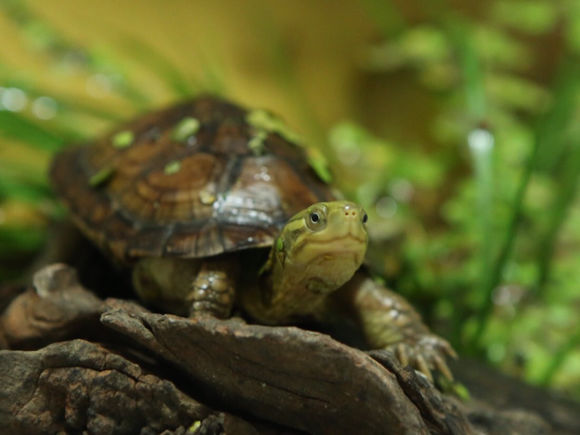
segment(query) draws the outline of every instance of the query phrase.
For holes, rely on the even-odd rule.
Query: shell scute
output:
[[[237,250],[271,245],[280,229],[289,217],[314,202],[331,199],[330,189],[317,178],[307,162],[302,148],[288,141],[275,132],[268,132],[264,135],[262,152],[257,153],[248,146],[257,129],[246,121],[247,111],[236,105],[213,97],[202,97],[156,112],[146,114],[88,146],[68,149],[56,156],[51,171],[51,178],[56,190],[70,210],[73,218],[86,235],[119,259],[125,261],[146,256],[204,257]],[[195,126],[176,138],[175,131],[184,120],[196,119]],[[114,144],[115,135],[130,131],[133,140],[121,147]],[[108,167],[112,172],[97,185],[91,185],[90,179]]]

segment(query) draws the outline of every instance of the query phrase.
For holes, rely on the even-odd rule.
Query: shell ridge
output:
[[[51,172],[53,183],[70,210],[82,231],[105,250],[124,260],[150,256],[200,257],[271,245],[287,218],[313,202],[332,198],[330,191],[309,169],[303,150],[281,135],[270,132],[259,152],[250,148],[248,144],[254,134],[254,126],[247,121],[248,110],[217,97],[203,97],[179,104],[171,108],[145,114],[121,127],[134,133],[134,140],[124,147],[113,147],[114,132],[88,146],[65,150],[56,157]],[[195,132],[196,138],[183,143],[173,139],[172,132],[178,122],[188,116],[197,118],[202,126]],[[90,180],[98,171],[114,165],[113,175],[100,183],[91,185]],[[175,161],[180,163],[169,172],[166,165]]]

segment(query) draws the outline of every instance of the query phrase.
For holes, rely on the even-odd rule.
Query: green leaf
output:
[[[576,143],[570,146],[568,152],[564,156],[565,160],[563,166],[561,176],[561,182],[552,205],[548,210],[549,216],[549,222],[548,227],[541,239],[539,246],[538,261],[540,272],[537,289],[540,290],[545,286],[549,279],[550,275],[550,267],[552,262],[558,236],[564,223],[577,192],[580,179],[580,143]]]
[[[256,156],[263,154],[265,146],[264,142],[267,137],[268,133],[264,130],[258,130],[251,138],[248,142],[248,146]]]
[[[530,0],[508,1],[498,1],[493,4],[492,13],[496,21],[514,29],[533,34],[539,34],[547,32],[553,28],[558,18],[559,6],[557,2],[537,0]]]
[[[177,67],[161,52],[155,49],[150,43],[131,37],[125,37],[125,44],[130,52],[133,59],[139,61],[149,69],[153,70],[159,78],[164,80],[177,96],[182,97],[187,97],[193,95],[196,89]]]
[[[35,184],[7,175],[3,175],[0,179],[0,198],[15,198],[22,201],[37,203],[50,195],[50,190],[48,186],[44,184]]]
[[[474,30],[474,42],[478,52],[487,66],[505,67],[511,69],[522,70],[530,66],[532,59],[532,51],[529,46],[508,32],[493,25],[483,25],[478,23]]]
[[[106,120],[117,121],[123,119],[125,116],[119,113],[115,113],[109,109],[104,109],[93,104],[85,102],[78,98],[67,96],[45,88],[39,87],[30,81],[15,77],[9,72],[0,71],[0,77],[2,77],[3,86],[19,88],[25,91],[31,98],[48,97],[54,100],[58,105],[59,112],[66,111],[73,113],[81,113]]]
[[[255,109],[248,112],[246,119],[248,123],[258,130],[262,129],[268,132],[276,133],[285,139],[296,144],[301,144],[300,136],[296,133],[281,119],[267,110],[259,109]]]
[[[331,183],[333,178],[331,173],[328,167],[328,165],[322,154],[316,153],[310,153],[308,156],[308,162],[320,179],[326,183]]]
[[[63,139],[45,129],[36,123],[21,115],[12,112],[4,111],[0,111],[0,135],[32,145],[45,150],[55,151],[61,148],[63,144]]]
[[[512,74],[488,73],[486,77],[486,89],[490,97],[499,104],[507,106],[514,109],[536,113],[544,108],[550,97],[549,93],[542,87],[533,81]]]
[[[576,330],[562,346],[557,350],[545,371],[542,375],[540,382],[544,385],[549,385],[555,375],[562,366],[567,358],[580,346],[580,326]]]
[[[464,93],[466,100],[466,107],[470,116],[470,120],[475,123],[479,123],[485,118],[487,110],[487,104],[484,86],[484,73],[482,68],[480,56],[476,49],[474,42],[474,33],[468,22],[455,21],[451,23],[450,30],[459,55],[459,58],[464,85]]]
[[[46,237],[46,232],[44,229],[27,227],[25,228],[10,228],[2,227],[0,230],[0,246],[2,252],[11,252],[12,254],[24,252],[33,252],[39,249]]]

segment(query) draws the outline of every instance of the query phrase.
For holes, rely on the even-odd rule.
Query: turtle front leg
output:
[[[432,379],[431,371],[437,369],[446,377],[451,380],[452,375],[445,361],[446,357],[450,356],[456,359],[456,354],[448,342],[442,338],[432,333],[422,321],[420,316],[405,299],[376,282],[365,271],[360,270],[355,275],[337,294],[341,302],[348,304],[348,308],[355,320],[360,326],[369,345],[374,349],[385,349],[392,350],[403,365],[410,365]]]
[[[165,258],[146,258],[139,261],[133,269],[133,283],[136,291],[142,301],[162,311],[180,315],[193,317],[206,314],[221,318],[225,318],[230,315],[234,301],[234,284],[237,280],[237,261],[230,256],[225,258],[221,257],[209,258],[201,260],[195,259]]]
[[[238,272],[235,262],[217,258],[219,259],[206,259],[201,261],[200,267],[198,272],[192,283],[192,289],[187,299],[191,303],[190,308],[189,316],[194,317],[202,315],[209,315],[221,318],[228,318],[231,314],[232,309],[235,299],[235,284]]]

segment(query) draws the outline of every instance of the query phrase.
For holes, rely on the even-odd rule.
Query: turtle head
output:
[[[318,264],[329,269],[328,273],[332,275],[335,271],[335,263],[339,262],[343,266],[350,261],[354,272],[361,264],[365,254],[367,245],[366,214],[361,207],[351,202],[343,201],[333,201],[314,204],[291,218],[282,231],[276,249],[282,248],[285,258],[285,262],[305,266]],[[284,244],[281,248],[280,243]]]
[[[272,302],[289,303],[294,306],[303,303],[312,303],[314,297],[321,297],[337,289],[350,279],[363,262],[367,246],[366,213],[359,205],[346,201],[316,203],[292,217],[282,230],[271,253],[269,264],[272,271]]]

